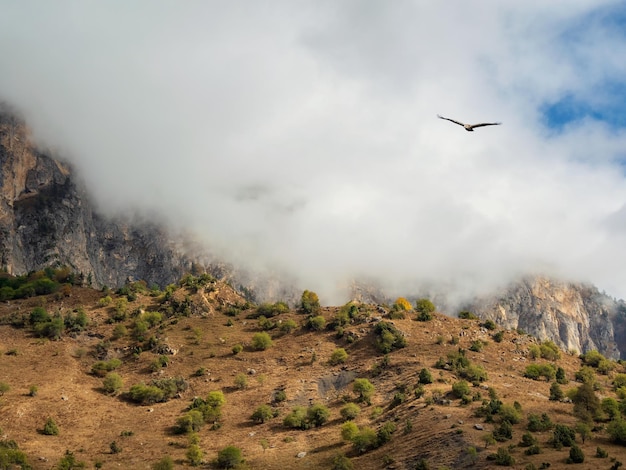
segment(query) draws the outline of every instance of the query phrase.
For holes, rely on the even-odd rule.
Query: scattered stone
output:
[[[484,427],[480,424],[475,424],[474,427],[476,430],[480,430],[480,431],[484,430]]]
[[[61,399],[64,401],[68,401],[69,399],[67,396],[63,395],[62,394]]]
[[[154,410],[154,408],[149,408],[148,407],[147,412],[153,412]]]
[[[458,424],[463,425],[464,423],[464,421],[462,420],[458,420]]]
[[[254,375],[256,374],[256,370],[252,368],[249,368],[247,371],[248,374],[250,375]]]
[[[249,437],[252,437],[257,433],[253,431],[254,432],[249,432]]]
[[[303,452],[299,452],[296,457],[299,458],[304,458],[307,454],[306,452],[302,451]]]

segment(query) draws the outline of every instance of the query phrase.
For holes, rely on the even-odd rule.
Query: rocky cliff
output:
[[[32,144],[24,123],[6,109],[0,109],[0,267],[12,274],[21,274],[50,265],[66,265],[81,273],[95,285],[121,286],[130,278],[141,279],[161,286],[176,281],[191,268],[191,259],[186,255],[181,242],[172,240],[168,233],[157,224],[148,222],[134,222],[104,217],[94,209],[86,189],[79,181],[69,165],[52,158],[36,149]]]
[[[514,329],[520,329],[539,338],[552,340],[563,349],[584,352],[595,349],[608,357],[615,359],[626,357],[626,338],[624,338],[626,306],[623,301],[617,301],[600,292],[593,286],[576,283],[561,282],[541,277],[532,277],[513,284],[490,296],[475,300],[466,307],[484,319],[490,319],[502,326]]]

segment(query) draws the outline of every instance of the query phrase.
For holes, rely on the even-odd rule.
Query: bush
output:
[[[343,363],[347,360],[348,356],[348,354],[344,348],[338,348],[333,351],[333,352],[329,361],[330,365],[335,365]]]
[[[338,454],[333,458],[331,470],[353,470],[354,466],[349,458],[342,454]]]
[[[574,444],[571,448],[569,454],[569,458],[567,459],[567,463],[583,463],[585,458],[584,454],[581,448]]]
[[[458,314],[458,318],[463,319],[473,320],[477,320],[478,318],[476,315],[469,311],[460,311]]]
[[[286,334],[293,332],[297,327],[297,325],[295,321],[291,319],[288,319],[281,323],[280,330],[284,333],[288,333]]]
[[[429,384],[433,382],[433,378],[431,373],[428,369],[424,368],[420,370],[419,377],[419,383],[422,384]]]
[[[237,344],[232,347],[232,351],[233,355],[237,355],[238,354],[243,350],[243,346],[241,344]]]
[[[581,355],[580,357],[583,363],[584,364],[593,367],[598,367],[601,361],[606,360],[606,359],[601,353],[596,350],[591,350],[586,353]]]
[[[177,419],[176,426],[175,428],[177,433],[181,434],[185,434],[193,432],[198,432],[204,424],[204,418],[202,413],[199,410],[193,409],[188,411],[182,416]]]
[[[369,404],[371,401],[371,397],[375,390],[374,386],[368,379],[362,378],[358,378],[354,380],[353,387],[353,391],[358,395],[357,400],[360,402],[365,402]]]
[[[532,432],[539,432],[549,430],[553,428],[554,426],[549,416],[544,412],[541,416],[534,414],[528,414],[528,422],[527,429]]]
[[[592,367],[588,366],[582,366],[575,374],[575,380],[584,383],[588,383],[593,385],[595,382],[595,371]]]
[[[493,432],[493,436],[496,441],[501,442],[512,439],[512,424],[507,421],[503,421],[499,427],[495,428]]]
[[[301,296],[301,300],[299,306],[299,311],[304,314],[313,315],[317,314],[321,311],[321,307],[318,295],[314,292],[305,290]]]
[[[403,297],[399,297],[394,303],[392,306],[392,309],[398,311],[410,311],[412,310],[412,306],[410,302],[405,298]]]
[[[489,319],[479,325],[482,327],[488,330],[495,330],[497,327],[496,323],[492,320]]]
[[[273,418],[274,414],[272,409],[269,405],[263,404],[258,407],[253,413],[251,417],[254,422],[261,424]]]
[[[614,420],[608,424],[606,430],[610,437],[612,441],[616,443],[621,445],[626,446],[626,421],[620,418]]]
[[[296,406],[283,420],[283,425],[290,428],[301,429],[308,429],[307,416],[307,411],[304,407]]]
[[[235,387],[240,390],[247,388],[247,377],[244,373],[241,373],[237,374],[234,380]]]
[[[202,462],[204,456],[202,451],[197,444],[191,444],[186,452],[186,456],[192,466],[199,466]],[[221,467],[224,468],[230,468],[228,467]]]
[[[160,460],[152,465],[151,470],[174,470],[174,462],[172,458],[168,456],[165,456]]]
[[[109,372],[103,380],[103,388],[106,394],[115,394],[119,393],[123,386],[123,380],[120,375],[114,372]]]
[[[557,450],[563,447],[571,447],[575,442],[575,431],[570,427],[566,425],[557,424],[553,432],[553,437],[550,442]]]
[[[343,440],[348,441],[352,441],[357,434],[358,436],[359,430],[357,425],[352,421],[346,421],[341,427],[341,435]]]
[[[252,345],[254,349],[259,350],[265,350],[272,346],[273,342],[270,336],[265,332],[254,333],[252,340]]]
[[[122,363],[122,361],[118,359],[114,358],[107,361],[99,361],[94,364],[93,365],[91,370],[92,374],[100,377],[104,377],[108,373],[118,368]]]
[[[525,432],[522,436],[522,438],[519,444],[517,444],[521,447],[529,447],[537,444],[537,439],[529,432]]]
[[[53,418],[49,417],[46,421],[42,430],[42,434],[47,435],[53,435],[55,436],[59,434],[59,430],[57,425]]]
[[[321,404],[313,404],[308,408],[307,413],[307,420],[312,426],[317,427],[321,426],[327,422],[330,415],[330,411],[325,405]]]
[[[564,385],[568,383],[569,381],[566,376],[566,372],[563,368],[559,366],[557,368],[555,377],[558,384]]]
[[[561,388],[559,384],[557,382],[553,382],[550,388],[550,393],[549,400],[554,401],[559,401],[564,398],[564,393]]]
[[[455,397],[460,399],[461,398],[470,394],[470,389],[469,385],[466,381],[462,380],[461,381],[455,382],[452,386],[452,392]]]
[[[326,321],[324,317],[320,315],[316,315],[318,316],[313,316],[308,319],[307,323],[307,327],[312,330],[315,331],[321,331],[325,329],[326,325]]]
[[[481,340],[476,340],[474,341],[473,341],[469,348],[470,350],[474,352],[478,352],[482,351],[484,344]]]
[[[284,302],[280,301],[273,304],[268,303],[264,303],[258,306],[256,314],[259,316],[264,316],[268,318],[281,314],[289,312],[289,306]]]
[[[543,377],[547,381],[553,380],[556,375],[556,369],[552,364],[548,363],[542,364],[531,364],[526,367],[524,375],[525,377],[530,378],[534,380],[539,380]]]
[[[376,342],[378,350],[383,353],[386,354],[396,349],[403,348],[406,346],[406,339],[403,334],[392,323],[380,321],[374,329],[374,332],[377,337]]]
[[[543,342],[540,346],[540,354],[542,358],[552,361],[556,361],[561,357],[560,350],[556,344],[552,340],[548,340]]]
[[[352,442],[353,446],[357,453],[361,454],[377,447],[378,441],[378,436],[376,432],[371,428],[366,426],[360,429],[357,435],[353,437]]]
[[[501,420],[510,422],[512,424],[516,424],[520,422],[522,418],[521,412],[513,406],[506,404],[502,404],[498,412]]]
[[[583,383],[576,389],[571,398],[574,404],[574,414],[582,420],[589,421],[599,416],[601,410],[600,401],[596,395],[591,384],[587,383]]]
[[[163,390],[155,386],[147,385],[140,383],[141,384],[136,384],[131,387],[128,393],[129,398],[133,401],[145,405],[152,404],[164,401],[165,394]]]
[[[341,408],[340,413],[343,419],[347,421],[349,420],[353,420],[357,417],[361,410],[357,404],[352,403],[348,403],[343,407]]]
[[[435,312],[436,308],[434,304],[428,299],[424,298],[417,300],[415,309],[417,313],[416,321],[428,321],[432,320],[433,316],[433,312]]]
[[[492,338],[495,342],[499,343],[502,342],[502,341],[504,337],[504,332],[502,331],[498,331],[498,332],[493,335],[492,334]]]
[[[233,468],[242,463],[243,461],[242,453],[241,449],[235,446],[227,446],[218,452],[217,463],[219,468],[228,469]]]
[[[82,469],[86,467],[85,462],[77,461],[73,453],[68,450],[66,450],[64,457],[60,459],[59,463],[54,467],[57,470],[71,470]]]
[[[497,465],[504,466],[511,466],[515,464],[515,459],[510,454],[507,448],[502,447],[498,448],[497,452],[487,457],[491,460],[494,460]]]

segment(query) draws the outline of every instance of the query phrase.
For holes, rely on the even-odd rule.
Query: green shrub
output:
[[[567,463],[583,463],[585,459],[584,453],[583,452],[581,448],[574,444],[573,444],[571,448],[570,447],[569,458],[567,459]]]
[[[182,416],[177,419],[175,428],[176,432],[181,434],[185,434],[193,432],[198,432],[204,424],[204,418],[202,413],[199,410],[193,409],[188,411]]]
[[[274,417],[274,413],[272,409],[269,405],[263,404],[258,407],[252,414],[251,419],[255,422],[261,424],[266,422]]]
[[[341,429],[341,435],[343,440],[348,441],[352,441],[357,434],[359,433],[359,429],[357,425],[352,421],[347,421],[342,424]]]
[[[532,432],[537,432],[546,431],[552,429],[554,426],[549,416],[544,412],[541,416],[534,414],[529,414],[527,419],[528,421],[527,429]]]
[[[308,408],[307,413],[307,419],[309,423],[313,426],[317,427],[321,426],[327,422],[330,415],[330,411],[325,405],[321,404],[313,404]]]
[[[151,466],[151,470],[174,470],[174,462],[172,458],[168,456],[166,456],[162,458],[162,459],[155,463]]]
[[[108,373],[118,368],[122,363],[122,361],[118,359],[114,358],[107,361],[99,361],[95,363],[92,367],[91,372],[95,375],[100,377],[104,377]]]
[[[433,378],[431,373],[428,369],[424,368],[422,368],[419,374],[419,383],[422,384],[430,384],[433,382]]]
[[[477,320],[478,318],[476,315],[469,311],[463,310],[465,311],[460,311],[458,314],[458,318],[463,319],[473,320]]]
[[[130,399],[135,402],[145,405],[152,404],[164,401],[165,394],[163,390],[155,386],[147,385],[140,383],[141,384],[136,384],[131,387],[128,393]]]
[[[509,452],[507,448],[502,447],[497,450],[496,454],[490,454],[488,457],[489,460],[495,461],[496,465],[503,466],[511,466],[515,464],[515,460],[513,456]]]
[[[465,396],[470,394],[470,388],[468,382],[464,381],[465,380],[461,380],[456,382],[452,385],[452,392],[455,397],[460,399],[464,397]]]
[[[596,452],[595,457],[600,458],[607,458],[608,456],[608,452],[602,448],[598,446],[596,450]]]
[[[391,421],[386,421],[379,429],[377,433],[377,441],[376,445],[381,446],[390,441],[393,433],[396,431],[396,425]]]
[[[227,446],[218,452],[217,461],[219,468],[227,469],[234,468],[243,462],[242,452],[241,449],[235,446]]]
[[[497,327],[496,323],[492,320],[489,319],[479,325],[482,327],[488,330],[495,330]]]
[[[591,350],[586,353],[581,355],[580,357],[583,363],[584,364],[593,367],[597,368],[601,361],[606,359],[601,353],[596,350]]]
[[[492,335],[492,339],[496,342],[498,343],[502,342],[502,341],[504,337],[504,332],[502,331],[498,331],[498,332]]]
[[[550,388],[550,393],[549,400],[554,401],[559,401],[564,398],[564,393],[561,388],[559,384],[557,382],[553,382]]]
[[[622,373],[618,373],[620,374],[616,374],[613,380],[612,385],[613,383],[614,390],[618,390],[619,388],[626,387],[626,374]]]
[[[116,325],[113,331],[111,338],[112,340],[116,340],[125,337],[128,333],[126,326],[122,325],[123,324],[119,324],[117,325]]]
[[[563,385],[568,383],[569,381],[566,376],[566,372],[563,368],[559,366],[557,368],[555,376],[557,383]]]
[[[428,321],[432,320],[433,316],[433,312],[435,312],[436,308],[434,304],[428,299],[424,298],[417,300],[415,310],[417,313],[416,321]]]
[[[84,462],[76,460],[75,456],[68,450],[66,450],[65,454],[54,468],[57,470],[73,470],[86,468],[86,464]]]
[[[496,441],[501,442],[512,439],[512,427],[511,423],[507,421],[503,421],[499,426],[495,428],[493,432],[493,436]]]
[[[297,325],[295,321],[291,319],[288,319],[281,323],[280,329],[282,332],[287,334],[293,332],[296,328],[297,330]]]
[[[349,403],[341,408],[340,413],[343,419],[347,421],[349,420],[353,420],[360,414],[361,408],[357,404],[353,403]]]
[[[189,462],[191,466],[198,466],[202,463],[204,455],[200,447],[196,444],[191,444],[188,449],[186,453],[186,457]],[[225,468],[230,468],[228,467],[222,467]]]
[[[560,350],[556,344],[552,340],[548,340],[541,343],[540,348],[540,354],[542,358],[552,361],[556,361],[561,357]]]
[[[537,444],[537,439],[529,432],[525,432],[522,436],[522,438],[519,444],[517,444],[521,447],[529,447]]]
[[[498,414],[501,420],[510,422],[512,424],[516,424],[520,422],[522,418],[522,414],[516,407],[506,404],[502,404],[498,412]]]
[[[42,434],[47,435],[53,435],[55,436],[59,434],[59,430],[57,425],[53,418],[49,417],[46,421],[42,430]]]
[[[118,374],[114,372],[109,372],[103,380],[103,388],[106,394],[116,394],[120,392],[123,386],[123,381],[122,377]]]
[[[235,386],[237,389],[242,390],[246,388],[247,388],[247,377],[244,373],[241,373],[237,374],[234,380]]]
[[[582,366],[575,374],[575,379],[580,382],[592,384],[592,386],[595,382],[595,369],[589,366]]]
[[[478,352],[482,351],[484,344],[481,340],[476,340],[472,342],[469,349],[474,352]]]
[[[403,312],[412,310],[412,306],[410,302],[405,298],[403,297],[398,297],[392,306],[392,309],[398,311],[403,311]]]
[[[572,395],[571,398],[574,404],[574,414],[582,420],[589,421],[599,416],[601,411],[600,400],[596,395],[591,384],[587,383],[582,383],[575,391]]]
[[[353,390],[357,395],[357,400],[360,402],[365,402],[369,404],[371,402],[371,398],[375,390],[374,386],[368,379],[362,378],[358,378],[354,380],[353,386]]]
[[[350,459],[346,456],[342,454],[338,454],[333,458],[331,470],[353,470],[354,466]]]
[[[326,321],[324,317],[320,315],[316,315],[318,316],[311,316],[307,321],[307,327],[312,330],[315,331],[321,331],[325,329],[326,325]]]
[[[607,426],[606,430],[612,441],[616,443],[621,445],[626,446],[626,422],[621,417],[610,422]]]
[[[357,453],[361,454],[366,452],[377,447],[378,443],[378,436],[376,432],[371,428],[366,426],[360,429],[357,435],[353,437],[352,442],[354,448]]]
[[[542,364],[531,364],[526,367],[524,375],[525,377],[530,378],[534,380],[539,380],[543,377],[547,381],[553,380],[556,375],[556,369],[552,364],[548,363],[544,363]]]
[[[275,328],[277,323],[269,319],[262,315],[258,319],[258,323],[260,328],[263,330],[267,331]]]
[[[378,350],[383,353],[386,354],[396,349],[403,348],[405,347],[407,343],[403,333],[398,330],[392,323],[381,321],[374,327],[374,332],[377,338],[376,342]]]
[[[238,354],[243,350],[243,346],[241,344],[237,344],[232,347],[232,351],[233,355],[237,355]]]
[[[343,363],[347,360],[348,356],[348,354],[344,348],[338,348],[333,351],[333,352],[329,361],[330,365],[335,365]]]
[[[272,346],[273,342],[270,336],[265,332],[254,333],[252,340],[252,345],[254,349],[259,350],[265,350]]]
[[[306,408],[299,406],[295,406],[292,410],[283,420],[283,425],[290,428],[301,429],[308,429],[307,416],[307,412]]]
[[[557,424],[553,432],[553,437],[550,442],[556,449],[560,449],[563,447],[571,447],[575,442],[575,430],[568,426],[567,425]]]
[[[305,290],[302,294],[299,306],[299,311],[304,314],[315,315],[319,313],[321,309],[321,307],[318,295],[314,292]]]
[[[264,316],[270,318],[275,316],[281,314],[289,312],[289,306],[284,302],[280,301],[273,304],[269,303],[264,303],[258,306],[256,311],[257,316]]]

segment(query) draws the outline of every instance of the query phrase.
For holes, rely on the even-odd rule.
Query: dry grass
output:
[[[211,390],[222,390],[226,397],[220,429],[212,430],[206,424],[198,434],[208,468],[220,449],[230,444],[242,448],[248,469],[329,468],[335,454],[346,453],[358,469],[413,468],[419,458],[427,459],[431,468],[487,468],[494,465],[485,459],[496,447],[517,444],[525,430],[525,419],[515,427],[513,440],[485,449],[483,438],[494,426],[472,416],[480,401],[462,407],[458,399],[446,406],[426,403],[435,389],[448,394],[457,378],[450,372],[433,368],[435,361],[462,347],[470,361],[486,368],[490,379],[478,390],[486,399],[489,385],[506,404],[521,403],[524,414],[548,412],[554,422],[574,425],[571,404],[548,401],[550,383],[529,380],[522,376],[532,338],[508,330],[499,344],[474,320],[461,320],[436,313],[433,321],[392,320],[406,336],[408,345],[389,354],[390,364],[378,376],[372,372],[383,357],[375,348],[372,328],[375,322],[347,326],[359,339],[352,343],[337,338],[333,331],[311,332],[301,328],[288,335],[271,330],[275,345],[264,352],[251,349],[252,334],[260,331],[257,320],[245,319],[250,309],[230,318],[220,312],[220,306],[236,304],[242,300],[225,284],[210,292],[176,292],[178,300],[190,295],[195,311],[191,317],[171,317],[150,332],[176,351],[165,368],[152,373],[149,366],[159,355],[148,351],[133,355],[134,342],[128,337],[111,342],[107,357],[118,357],[124,362],[117,372],[123,377],[126,391],[131,385],[160,377],[183,376],[190,386],[178,399],[143,407],[118,397],[104,395],[101,378],[90,374],[96,344],[110,339],[115,324],[107,323],[112,307],[98,307],[99,291],[74,288],[71,298],[36,298],[0,305],[0,320],[16,312],[28,312],[42,301],[48,312],[83,307],[92,321],[86,332],[54,342],[34,337],[29,330],[0,325],[0,381],[10,384],[10,390],[0,398],[0,425],[4,438],[15,440],[36,469],[52,469],[68,448],[91,469],[99,461],[103,468],[146,469],[165,455],[173,457],[177,467],[188,466],[185,455],[189,437],[172,433],[175,423],[195,396],[204,397]],[[350,384],[337,390],[333,385],[342,377],[367,377],[376,387],[371,406],[364,406],[356,424],[376,427],[390,419],[398,427],[390,443],[362,455],[355,455],[350,445],[341,441],[339,412],[347,397],[353,397]],[[331,409],[331,419],[325,426],[304,431],[286,429],[281,421],[293,406],[321,402]],[[537,433],[543,453],[529,457],[518,447],[511,449],[518,468],[549,461],[551,468],[566,468],[567,449],[557,451],[546,445],[551,433]],[[603,447],[617,460],[626,461],[626,448],[611,444],[601,431],[582,445],[587,461],[572,468],[610,468],[611,460],[594,458],[597,445]],[[287,401],[277,406],[280,416],[263,424],[254,424],[249,417],[260,404],[269,403],[274,392],[280,388],[286,391]],[[434,380],[422,398],[416,399],[412,392],[423,367],[431,369]],[[580,359],[564,353],[558,363],[571,378],[580,366]],[[141,294],[129,306],[129,312],[141,306],[148,310],[158,309],[158,299]],[[330,366],[327,361],[338,346],[350,354],[345,364]],[[39,431],[49,416],[59,425],[59,436],[44,436]],[[397,407],[389,407],[395,392],[405,384],[408,399]],[[603,389],[598,394],[611,397],[610,377],[598,376]],[[274,318],[304,323],[304,317],[292,311]],[[469,446],[478,448],[478,463],[470,464],[465,455]],[[479,353],[467,350],[477,338],[489,343]],[[235,387],[235,376],[247,373],[247,387],[242,390]],[[338,308],[324,308],[323,315],[331,322]],[[112,440],[123,449],[117,454],[110,450]],[[384,410],[375,420],[370,415],[377,406]],[[234,356],[233,345],[242,343],[244,350]],[[36,396],[28,395],[31,385],[39,387]],[[475,430],[474,424],[483,424],[484,431]],[[206,375],[194,375],[202,367]],[[458,345],[449,344],[452,338],[458,339]],[[577,386],[573,381],[564,390]],[[413,427],[405,432],[408,421]]]

